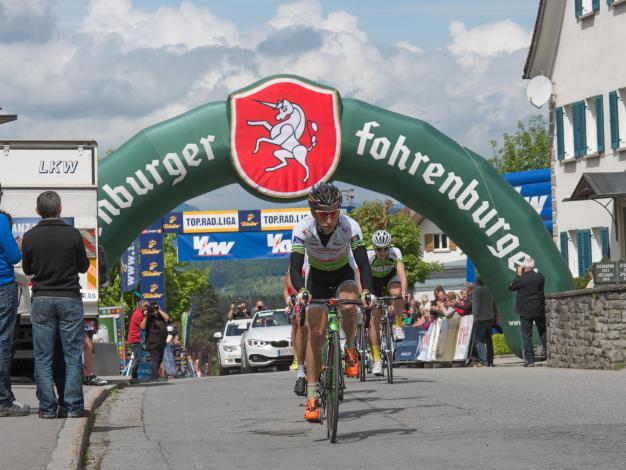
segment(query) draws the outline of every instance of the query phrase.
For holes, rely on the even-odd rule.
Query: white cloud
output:
[[[467,29],[462,22],[455,20],[449,24],[449,30],[454,42],[449,46],[449,50],[458,57],[460,62],[465,65],[485,65],[485,59],[513,53],[519,50],[528,48],[532,37],[531,32],[524,29],[516,23],[510,20],[499,21],[482,25]]]
[[[11,42],[0,42],[0,55],[3,59],[0,78],[5,93],[0,104],[6,112],[20,114],[17,122],[0,126],[2,138],[94,138],[100,143],[101,153],[116,148],[144,128],[208,102],[225,100],[229,93],[270,74],[293,73],[337,88],[343,97],[357,98],[381,107],[424,120],[480,154],[491,155],[489,141],[515,129],[517,121],[536,112],[526,101],[521,75],[530,33],[509,20],[468,29],[460,22],[450,23],[450,46],[429,52],[405,40],[386,45],[372,42],[354,14],[344,11],[323,12],[319,1],[306,0],[280,5],[270,21],[251,30],[238,30],[231,20],[218,17],[208,8],[185,2],[178,7],[146,11],[134,8],[130,0],[90,0],[80,33],[58,29],[44,42],[24,38]],[[12,14],[24,16],[35,10],[26,6]],[[230,196],[231,206],[236,206],[239,197],[234,190]],[[23,67],[27,61],[37,67]],[[16,3],[0,0],[1,5]]]

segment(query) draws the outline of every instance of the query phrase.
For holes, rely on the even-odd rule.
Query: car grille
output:
[[[272,341],[271,344],[273,347],[278,348],[282,348],[287,347],[289,346],[289,342],[285,340],[281,341]]]

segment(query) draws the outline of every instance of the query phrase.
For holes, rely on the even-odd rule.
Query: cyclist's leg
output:
[[[369,339],[373,358],[375,362],[381,362],[380,349],[380,334],[381,318],[382,312],[380,308],[372,309],[369,327]]]
[[[357,321],[357,308],[354,304],[341,306],[342,326],[346,336],[345,350],[346,356],[346,374],[350,377],[357,377],[359,373],[358,355],[355,349],[355,339],[358,325]],[[343,299],[358,300],[358,288],[356,282],[352,279],[346,279],[341,282],[337,290],[337,297]]]
[[[305,363],[306,353],[308,341],[308,325],[306,324],[300,327],[300,316],[298,313],[295,318],[296,320],[296,332],[295,336],[296,356],[297,363],[299,367],[301,366],[303,367]]]
[[[394,330],[394,337],[398,340],[404,339],[403,322],[403,299],[399,299],[394,301],[390,308],[390,312],[394,315],[395,319]],[[398,276],[393,276],[388,283],[388,291],[390,296],[401,296],[402,293],[401,288],[400,280]]]

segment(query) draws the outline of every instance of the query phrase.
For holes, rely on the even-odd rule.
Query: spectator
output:
[[[486,287],[482,278],[477,277],[473,297],[474,333],[476,347],[480,361],[476,366],[483,367],[487,366],[489,367],[493,366],[493,355],[492,326],[495,320],[496,310],[495,303],[489,291]]]
[[[39,402],[39,417],[46,419],[57,417],[59,404],[53,390],[53,357],[56,337],[60,336],[63,347],[64,362],[66,366],[64,400],[70,418],[88,417],[90,413],[85,409],[82,385],[82,355],[84,348],[84,314],[78,274],[88,271],[89,264],[82,237],[76,229],[64,223],[60,218],[62,208],[60,196],[55,191],[45,191],[38,196],[36,210],[43,220],[24,235],[22,250],[22,264],[24,273],[32,276],[32,297],[31,318],[35,361],[35,372]]]
[[[108,382],[96,376],[94,372],[94,354],[93,337],[98,328],[97,325],[97,320],[87,319],[84,322],[84,348],[83,361],[84,365],[83,372],[83,385],[99,386],[106,385]]]
[[[15,275],[13,265],[19,262],[21,258],[20,248],[12,233],[12,217],[7,213],[0,210],[0,416],[27,416],[31,407],[16,402],[11,386],[11,350],[17,322],[18,298],[18,288],[15,282]],[[0,186],[0,202],[3,195]]]
[[[587,272],[587,277],[589,277],[589,280],[586,286],[586,288],[593,288],[595,287],[595,283],[593,275],[593,267],[590,267]]]
[[[447,309],[447,296],[444,288],[440,285],[435,287],[434,294],[434,299],[431,303],[430,311],[431,315],[437,317],[437,316],[444,317]]]
[[[246,319],[251,317],[248,312],[247,305],[243,300],[238,299],[235,303],[231,304],[230,309],[227,316],[228,320],[239,319]]]
[[[455,316],[456,312],[455,308],[458,303],[457,296],[456,292],[448,292],[446,295],[447,299],[445,305],[445,314],[446,318],[452,318]]]
[[[159,306],[157,302],[152,302],[144,314],[141,324],[141,329],[146,330],[146,338],[145,340],[146,348],[150,354],[152,369],[151,379],[156,381],[159,377],[159,372],[163,358],[166,341],[168,333],[167,328],[167,324],[169,317]]]
[[[148,302],[144,300],[141,300],[131,317],[129,325],[129,330],[127,338],[131,352],[133,360],[131,368],[131,381],[137,381],[138,375],[139,360],[141,352],[141,324],[148,307]]]
[[[257,312],[260,311],[266,310],[266,308],[263,301],[260,299],[256,301],[255,305],[255,309]]]
[[[509,285],[509,289],[517,291],[516,304],[516,312],[520,317],[525,362],[524,367],[534,367],[534,354],[532,338],[532,334],[533,322],[536,326],[544,349],[547,355],[546,334],[545,301],[544,290],[545,279],[543,274],[534,271],[535,266],[535,262],[531,257],[527,256],[520,267],[517,270],[517,276]]]
[[[464,316],[472,314],[472,301],[470,295],[469,288],[466,287],[461,294],[461,299],[457,303],[455,309],[459,315]]]

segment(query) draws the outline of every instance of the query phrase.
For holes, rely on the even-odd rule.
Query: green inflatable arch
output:
[[[456,242],[471,259],[493,293],[501,316],[508,345],[515,354],[521,357],[521,338],[514,311],[515,294],[507,289],[517,267],[528,254],[534,258],[539,269],[546,276],[546,292],[555,292],[574,288],[572,277],[538,215],[484,158],[460,145],[425,122],[397,114],[354,99],[340,99],[336,91],[295,76],[274,76],[232,94],[227,102],[210,103],[141,131],[99,164],[99,208],[100,242],[111,261],[117,259],[142,229],[186,200],[236,182],[258,197],[275,200],[276,196],[253,185],[238,166],[230,141],[237,138],[230,122],[236,113],[244,114],[234,104],[240,98],[260,90],[254,101],[260,108],[273,107],[272,113],[284,110],[284,103],[264,100],[263,87],[283,80],[306,86],[322,94],[318,101],[331,100],[337,126],[337,157],[318,173],[322,180],[332,179],[371,189],[388,195],[430,219]],[[303,198],[303,192],[295,190],[289,195],[292,199]],[[330,136],[334,129],[319,129],[320,135]],[[317,130],[325,123],[316,122],[308,127]],[[313,177],[306,184],[316,183]]]

